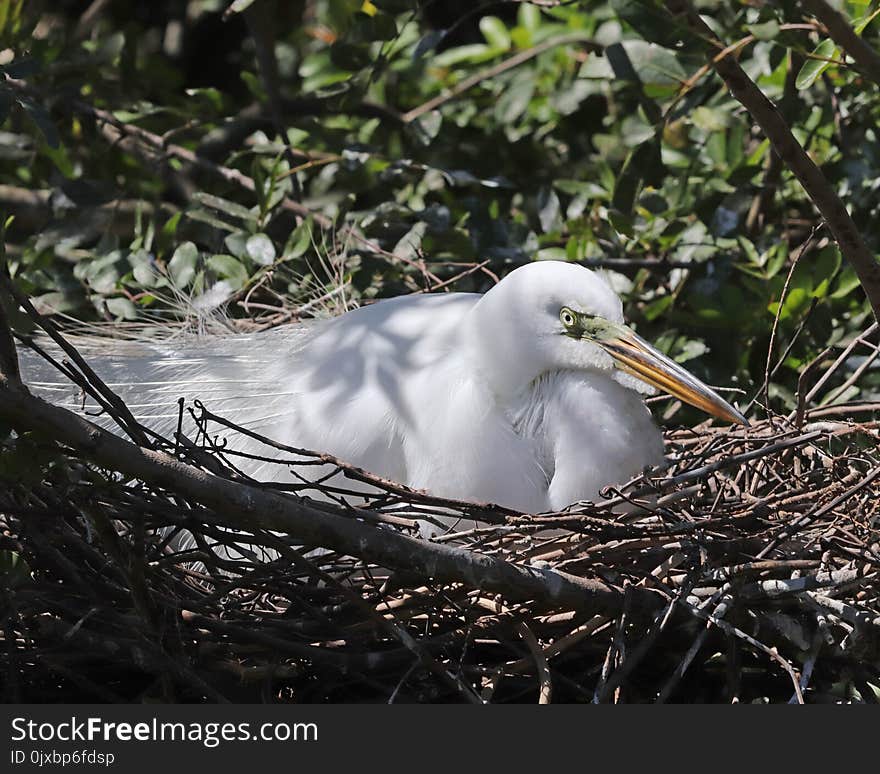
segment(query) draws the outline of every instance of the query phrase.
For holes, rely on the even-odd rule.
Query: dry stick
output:
[[[797,408],[786,419],[790,422],[794,420],[797,426],[802,425],[806,410],[806,406],[818,393],[830,378],[849,357],[852,352],[859,344],[863,343],[877,331],[880,330],[880,324],[875,322],[863,332],[857,336],[844,349],[839,356],[810,390],[804,396],[799,379]],[[812,367],[812,362],[800,377],[805,378]],[[824,357],[830,350],[830,347],[820,358]]]
[[[630,605],[630,593],[636,586],[628,585],[626,589],[624,603],[601,670],[600,676],[594,691],[593,704],[599,704],[606,700],[614,692],[614,703],[617,703],[619,684],[613,689],[606,689],[613,665],[616,672],[623,670],[626,659],[625,634],[628,622],[627,618]]]
[[[682,658],[674,671],[667,680],[661,689],[654,703],[665,704],[689,668],[697,654],[703,646],[711,630],[712,623],[707,620],[705,625]],[[707,609],[715,605],[712,615],[715,619],[720,620],[725,616],[731,606],[732,598],[729,592],[730,588],[729,584],[725,584],[710,598],[703,603],[702,607]]]
[[[809,237],[801,246],[793,260],[782,289],[773,323],[767,354],[762,389],[764,397],[765,407],[772,422],[770,411],[769,385],[771,376],[771,365],[772,355],[779,323],[784,304],[793,275],[801,259],[812,242],[819,226],[813,228]]]
[[[839,245],[842,253],[856,272],[876,318],[880,320],[880,265],[864,241],[845,206],[822,172],[799,143],[777,108],[748,76],[733,57],[715,58],[715,54],[724,46],[687,0],[665,0],[665,6],[674,17],[681,20],[703,43],[714,68],[724,81],[736,99],[749,111],[789,170],[795,175],[821,214]]]
[[[821,629],[815,633],[811,648],[808,656],[804,663],[799,684],[800,685],[801,695],[806,691],[821,649],[824,643],[824,639]],[[797,705],[798,701],[797,693],[794,693],[788,703]]]
[[[753,647],[769,656],[772,660],[777,662],[789,676],[792,682],[797,703],[804,704],[803,697],[800,687],[800,678],[790,662],[780,655],[775,647],[769,647],[752,636],[726,621],[697,607],[689,602],[681,601],[680,604],[690,611],[696,617],[713,624],[726,634],[734,636],[744,641]]]
[[[805,444],[828,434],[821,430],[811,432],[778,442],[769,446],[727,457],[723,457],[701,467],[687,471],[665,480],[656,485],[642,487],[632,493],[634,497],[649,493],[668,490],[678,485],[701,479],[706,475],[749,461],[767,456],[789,448]]]
[[[368,618],[373,619],[382,627],[386,629],[411,651],[423,666],[437,675],[470,702],[476,704],[482,703],[471,687],[458,676],[445,669],[430,656],[409,633],[395,621],[393,615],[389,620],[382,616],[368,603],[353,591],[348,589],[329,574],[321,570],[308,560],[281,540],[274,538],[268,542],[296,566],[305,567],[305,571],[317,580],[337,587],[344,596],[365,613]]]
[[[533,655],[536,664],[539,683],[539,704],[551,704],[552,692],[552,682],[551,673],[543,650],[533,632],[525,622],[520,621],[516,627],[517,632],[524,641]]]
[[[579,643],[584,639],[593,635],[609,624],[610,619],[602,616],[595,616],[586,622],[547,646],[543,650],[543,657],[547,660],[567,651]],[[533,659],[524,657],[516,661],[505,664],[503,668],[505,673],[515,674],[523,671],[533,666]]]
[[[864,372],[869,369],[880,355],[880,347],[873,346],[873,351],[840,386],[831,391],[824,399],[826,403],[832,403],[842,397],[847,390],[859,381]]]
[[[858,35],[850,25],[845,17],[833,8],[824,0],[802,0],[801,4],[826,27],[830,36],[838,46],[846,52],[855,62],[857,69],[873,80],[875,84],[880,85],[880,55]]]
[[[789,538],[810,523],[830,512],[871,484],[875,479],[880,478],[880,465],[871,471],[864,479],[824,506],[811,511],[787,525],[756,555],[756,559],[763,559],[785,539]]]
[[[622,609],[623,593],[609,584],[543,568],[525,567],[460,548],[436,544],[406,536],[391,529],[372,526],[347,515],[346,509],[327,505],[320,509],[306,500],[247,484],[225,480],[185,464],[164,453],[138,447],[76,415],[11,387],[7,377],[0,375],[0,415],[19,431],[40,431],[73,449],[77,454],[107,468],[128,475],[193,500],[216,512],[233,529],[281,531],[312,545],[324,547],[396,569],[413,571],[441,582],[463,582],[475,588],[502,593],[513,599],[531,599],[546,607],[566,607],[615,614]],[[663,602],[659,595],[640,589],[633,591],[637,608],[649,614]]]
[[[162,137],[133,124],[122,122],[111,113],[78,100],[74,100],[72,106],[78,113],[87,115],[106,125],[111,126],[124,136],[135,138],[155,150],[184,162],[252,192],[257,191],[253,179],[236,169],[217,164],[199,156],[194,152],[178,144],[166,142]],[[330,228],[333,224],[330,218],[316,213],[299,203],[286,197],[282,202],[283,207],[303,217],[311,217],[321,228]]]
[[[691,91],[703,77],[711,71],[713,62],[737,54],[745,47],[757,41],[757,36],[749,35],[723,49],[708,63],[702,66],[682,83],[675,97],[666,109],[664,116],[664,121],[668,121],[679,103],[687,93]],[[813,32],[816,28],[815,24],[780,24],[780,31],[797,30]]]
[[[581,32],[563,34],[549,39],[531,48],[521,51],[505,60],[462,81],[447,92],[431,99],[419,106],[402,115],[402,121],[407,124],[412,122],[421,116],[455,99],[465,92],[484,81],[516,67],[537,56],[557,46],[579,43],[588,48],[592,52],[601,52],[604,48]]]

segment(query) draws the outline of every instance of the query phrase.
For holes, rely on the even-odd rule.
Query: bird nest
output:
[[[265,442],[265,457],[290,470],[289,487],[261,485],[238,473],[235,451],[215,442],[224,421],[199,405],[189,407],[200,431],[196,437],[163,441],[132,425],[124,409],[107,396],[102,405],[138,443],[129,442],[17,390],[4,390],[5,413],[17,430],[6,437],[0,458],[0,561],[4,562],[0,664],[6,701],[579,702],[876,701],[880,682],[880,457],[877,450],[879,404],[851,404],[757,422],[749,428],[700,426],[666,433],[668,465],[558,514],[534,515],[434,498],[378,478],[328,457]],[[309,468],[319,464],[345,475],[310,481]],[[87,371],[80,385],[103,394]]]

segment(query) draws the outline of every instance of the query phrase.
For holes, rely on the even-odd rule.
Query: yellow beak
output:
[[[595,339],[596,343],[612,356],[618,367],[647,383],[713,416],[748,427],[748,420],[736,409],[709,387],[649,344],[632,331],[622,325],[609,326],[608,335]]]

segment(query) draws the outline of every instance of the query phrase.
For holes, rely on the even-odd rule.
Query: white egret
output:
[[[124,348],[91,361],[94,368],[146,423],[167,434],[177,423],[177,397],[200,398],[214,413],[283,443],[328,453],[374,473],[444,497],[498,504],[526,512],[557,510],[582,499],[594,499],[601,487],[622,481],[662,460],[662,437],[642,397],[657,387],[719,418],[745,424],[743,416],[712,390],[645,342],[624,324],[621,300],[596,273],[574,264],[544,260],[517,268],[484,295],[465,293],[406,296],[359,308],[305,332],[296,324],[258,334],[213,338],[189,344]],[[283,466],[255,462],[244,470],[258,479],[277,480],[285,475]]]

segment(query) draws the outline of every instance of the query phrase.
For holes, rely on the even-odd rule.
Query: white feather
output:
[[[484,296],[461,293],[396,298],[357,309],[328,322],[309,326],[291,325],[256,334],[211,336],[154,343],[85,342],[80,349],[100,376],[121,396],[141,422],[170,438],[178,422],[177,398],[196,399],[236,424],[289,445],[326,452],[381,475],[445,497],[492,502],[530,512],[559,509],[579,499],[594,499],[602,486],[620,482],[662,459],[662,439],[641,397],[647,386],[615,369],[611,358],[598,345],[561,335],[558,310],[565,305],[622,323],[621,302],[606,284],[588,269],[564,263],[540,262],[517,269]],[[82,396],[33,357],[26,357],[23,370],[28,383],[49,400],[79,410]],[[263,481],[292,481],[295,477],[286,466],[241,460],[243,471]],[[243,452],[267,451],[241,436],[228,438],[229,445]],[[183,431],[190,436],[194,427],[188,420]]]

